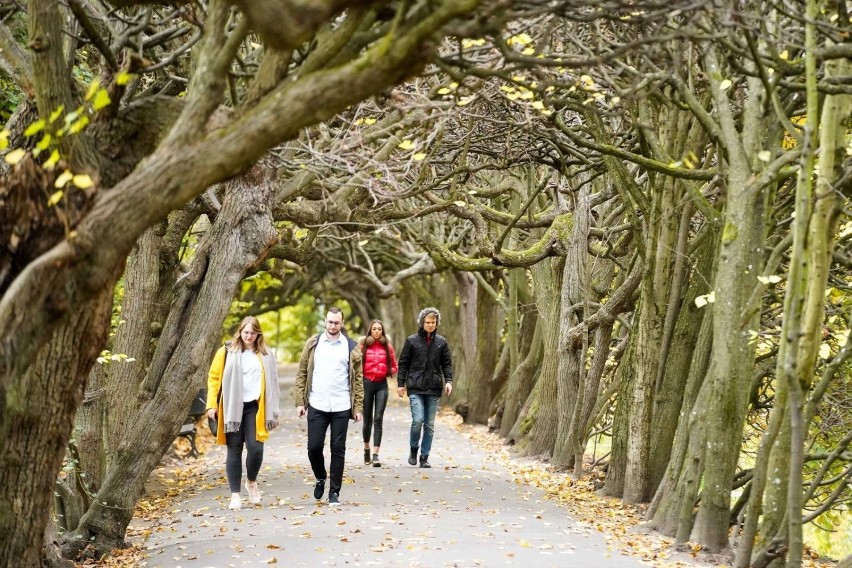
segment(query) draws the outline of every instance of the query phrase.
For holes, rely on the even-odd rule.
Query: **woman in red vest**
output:
[[[363,414],[364,418],[363,429],[364,451],[364,461],[365,465],[381,466],[379,455],[382,435],[383,417],[386,408],[388,397],[388,379],[394,376],[397,372],[397,362],[393,348],[385,332],[383,323],[379,320],[373,320],[370,325],[369,334],[359,341],[363,355],[363,377],[364,393]],[[373,451],[371,459],[370,444],[371,429],[373,433]]]

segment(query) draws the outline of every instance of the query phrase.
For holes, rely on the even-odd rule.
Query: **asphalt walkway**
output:
[[[205,481],[185,493],[171,510],[171,523],[147,537],[148,567],[241,567],[279,564],[294,567],[338,566],[427,567],[523,566],[530,567],[635,567],[643,564],[608,547],[602,533],[574,522],[558,504],[545,498],[542,490],[513,482],[511,474],[494,455],[489,456],[439,418],[430,459],[432,470],[407,465],[409,412],[406,399],[399,399],[393,392],[386,414],[380,468],[363,465],[362,423],[350,423],[341,506],[333,507],[312,497],[314,480],[306,454],[306,420],[297,418],[292,402],[292,382],[282,382],[282,422],[265,445],[265,456],[259,479],[263,497],[261,505],[250,507],[243,489],[243,510],[227,510],[230,495],[224,473],[225,448],[218,445],[199,458]]]

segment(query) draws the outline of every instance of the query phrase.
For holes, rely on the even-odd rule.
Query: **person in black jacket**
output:
[[[420,451],[420,468],[432,467],[428,461],[434,433],[434,423],[439,400],[442,392],[449,396],[452,391],[453,372],[450,351],[446,339],[436,333],[440,320],[440,313],[435,307],[427,307],[420,311],[417,319],[419,332],[407,338],[401,352],[398,364],[397,390],[399,397],[403,397],[407,388],[412,417],[410,432],[410,453],[408,461],[410,465],[416,465],[418,450]]]

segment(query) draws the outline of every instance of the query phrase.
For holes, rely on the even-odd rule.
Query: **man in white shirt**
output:
[[[323,451],[327,430],[331,429],[330,487],[328,501],[330,505],[338,505],[345,460],[345,445],[349,419],[360,422],[362,417],[363,395],[361,352],[356,342],[342,333],[343,314],[339,308],[333,307],[328,310],[325,320],[326,331],[307,340],[301,356],[295,384],[295,401],[299,418],[307,415],[308,425],[308,455],[316,481],[314,497],[319,500],[324,494],[327,473]]]

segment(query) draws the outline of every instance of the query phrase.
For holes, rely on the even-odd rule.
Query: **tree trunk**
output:
[[[619,497],[623,496],[627,461],[627,440],[629,429],[629,421],[631,394],[635,377],[634,342],[631,338],[625,354],[615,374],[615,381],[620,384],[615,404],[610,458],[606,473],[605,482],[601,492],[604,496]]]
[[[676,432],[672,445],[671,455],[665,472],[646,514],[646,518],[650,519],[650,526],[662,534],[672,537],[676,536],[681,522],[681,512],[679,507],[682,502],[685,512],[687,502],[695,503],[697,496],[697,485],[692,480],[692,475],[686,470],[697,465],[694,461],[687,463],[688,444],[692,425],[691,417],[695,410],[695,403],[706,376],[712,349],[712,311],[702,316],[702,324],[692,352],[687,382],[683,394],[682,410],[678,418]],[[688,514],[688,524],[691,528],[693,509],[691,505],[684,514]]]
[[[678,319],[673,332],[664,366],[662,379],[655,395],[650,464],[651,486],[656,490],[664,476],[669,463],[680,416],[688,415],[694,400],[688,400],[688,408],[684,406],[693,359],[697,356],[706,359],[706,355],[697,353],[698,339],[707,310],[695,306],[695,298],[708,293],[708,284],[713,278],[713,264],[718,244],[717,231],[708,231],[696,252],[696,265],[688,280],[689,284],[680,306]],[[709,343],[702,344],[709,349]],[[700,371],[706,372],[706,367]]]
[[[528,411],[522,418],[521,432],[525,437],[522,447],[523,456],[552,456],[557,430],[558,411],[557,398],[557,364],[555,354],[559,346],[558,323],[560,296],[556,292],[561,289],[561,282],[563,270],[563,259],[549,259],[532,266],[533,285],[543,332],[543,351],[544,355],[536,388],[531,395],[535,397]]]
[[[526,352],[526,356],[513,372],[508,382],[507,390],[504,400],[504,409],[500,427],[500,435],[512,443],[517,442],[511,435],[524,403],[529,397],[535,382],[536,370],[542,365],[543,345],[542,319],[532,312],[528,312],[524,317],[524,329],[528,319],[535,323],[529,348]]]
[[[557,373],[557,398],[558,420],[552,461],[557,467],[568,468],[574,466],[574,449],[571,444],[571,420],[581,387],[581,370],[585,370],[585,361],[588,348],[588,326],[585,320],[589,317],[587,302],[594,300],[589,296],[589,234],[591,219],[589,183],[583,183],[576,197],[571,234],[568,240],[562,281],[558,325],[558,350],[554,354],[558,362]]]
[[[492,400],[491,378],[494,373],[500,350],[500,337],[503,326],[503,312],[491,294],[480,285],[477,289],[475,318],[478,326],[475,336],[476,344],[473,354],[473,368],[471,374],[466,376],[457,399],[454,390],[455,407],[467,423],[487,424]],[[493,274],[483,279],[493,289],[498,280]]]
[[[706,379],[697,401],[696,426],[691,435],[687,461],[703,467],[702,494],[691,538],[713,553],[727,549],[730,518],[730,497],[734,474],[741,449],[742,431],[751,385],[755,346],[747,340],[747,331],[757,329],[759,312],[751,309],[750,301],[756,268],[762,265],[763,250],[754,243],[764,243],[768,211],[767,202],[768,194],[754,177],[749,160],[756,152],[730,152],[730,163],[724,179],[728,198],[713,289],[718,300],[714,306],[713,321],[713,351]],[[742,130],[748,142],[740,142],[736,133],[727,98],[722,91],[716,91],[717,110],[732,147],[762,148],[768,135],[750,120],[759,120],[764,94],[759,80],[749,79],[747,92],[749,96],[742,115],[747,121]],[[718,69],[717,54],[711,49],[704,55],[709,68]],[[684,511],[695,503],[683,501],[678,510]],[[685,537],[679,530],[678,538]]]
[[[40,564],[43,540],[53,497],[53,490],[45,491],[45,487],[53,488],[73,426],[74,414],[83,396],[85,379],[109,331],[109,319],[112,297],[111,292],[104,292],[81,304],[68,314],[47,343],[43,344],[21,384],[23,390],[3,388],[0,392],[0,533],[0,566],[36,566]]]
[[[207,236],[198,249],[189,273],[179,282],[179,290],[143,383],[128,394],[141,402],[136,421],[127,425],[120,443],[114,452],[101,489],[77,530],[67,536],[64,552],[67,558],[89,542],[101,553],[121,546],[136,501],[143,491],[145,481],[173,440],[185,416],[191,400],[203,383],[210,357],[221,337],[221,324],[227,313],[230,299],[247,270],[261,260],[275,241],[276,235],[269,208],[274,173],[258,166],[244,176],[230,183],[221,213]]]

